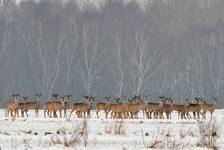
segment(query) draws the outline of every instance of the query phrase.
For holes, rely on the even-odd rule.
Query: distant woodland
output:
[[[16,3],[12,0],[4,0],[0,6],[0,100],[2,107],[12,94],[27,95],[34,98],[35,93],[42,93],[41,102],[46,102],[48,97],[55,93],[60,95],[71,94],[74,102],[80,101],[83,95],[91,95],[96,96],[96,101],[101,101],[103,96],[116,96],[151,95],[150,101],[158,101],[158,96],[163,95],[174,98],[177,103],[182,102],[187,98],[193,99],[197,96],[201,96],[208,100],[215,96],[223,105],[224,93],[224,0],[149,0],[144,2],[133,0],[128,1],[114,0],[106,0],[100,3],[86,2],[82,5],[76,0],[72,0],[64,2],[57,0],[23,1]]]

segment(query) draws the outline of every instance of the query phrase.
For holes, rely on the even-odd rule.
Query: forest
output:
[[[42,93],[41,102],[46,102],[49,96],[55,93],[60,95],[71,94],[73,102],[80,101],[84,95],[92,95],[96,97],[96,101],[101,101],[103,96],[120,96],[147,95],[151,97],[150,101],[158,101],[158,96],[163,95],[171,97],[178,103],[200,96],[210,101],[214,97],[218,97],[219,103],[223,105],[224,91],[224,0],[150,0],[146,1],[136,0],[123,1],[117,0],[85,1],[77,0],[51,0],[27,1],[3,0],[0,7],[0,102],[2,107],[8,101],[12,94],[27,95],[34,98],[35,93]]]

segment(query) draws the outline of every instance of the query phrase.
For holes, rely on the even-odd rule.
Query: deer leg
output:
[[[57,111],[55,110],[53,111],[54,115],[54,118],[58,118],[57,113]]]
[[[193,115],[193,119],[196,119],[196,114],[194,110]]]
[[[5,117],[7,117],[7,108],[5,111]]]
[[[39,117],[39,111],[40,110],[36,109],[36,115],[37,113],[36,117]]]
[[[90,117],[91,119],[90,111],[92,110],[88,110],[89,119]]]
[[[13,116],[13,115],[11,110],[9,110],[9,114],[12,118]]]
[[[27,118],[28,116],[28,112],[27,114],[28,110],[25,110],[26,114]]]
[[[169,115],[168,111],[164,112],[166,113],[166,119],[169,119]]]
[[[61,119],[62,117],[61,109],[59,110],[60,116]]]
[[[105,111],[105,117],[107,120],[108,114],[109,113],[106,109]]]
[[[200,119],[200,115],[198,111],[195,113],[197,114],[197,118]]]
[[[72,109],[69,116],[71,119],[71,115],[75,110],[76,109]]]
[[[152,114],[153,112],[153,117],[156,118],[155,115],[156,117],[156,112],[152,110],[149,112],[149,118],[152,119]]]
[[[79,111],[74,112],[76,113],[77,117],[77,118],[81,118],[80,117]]]
[[[44,116],[46,119],[46,108],[44,111]]]
[[[213,111],[211,111],[210,114],[211,114],[210,118],[210,122],[212,119]]]
[[[48,117],[52,118],[50,117],[53,117],[51,115],[52,111],[51,113],[52,110],[47,109],[47,113]]]
[[[97,118],[99,118],[98,111],[97,109],[96,112]],[[105,114],[106,116],[106,112],[105,110]]]
[[[64,118],[67,118],[67,111],[68,110],[64,109]]]
[[[190,117],[189,112],[188,110],[186,113],[187,118],[190,119],[191,119],[191,115]]]

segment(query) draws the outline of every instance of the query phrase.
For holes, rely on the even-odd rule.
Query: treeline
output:
[[[192,98],[202,96],[209,100],[215,96],[221,101],[224,97],[224,0],[153,0],[142,3],[135,1],[106,0],[99,4],[87,2],[81,4],[76,0],[62,2],[58,0],[52,1],[22,1],[17,4],[12,0],[4,0],[0,8],[0,96],[3,104],[7,101],[13,92],[31,96],[34,92],[42,93],[43,102],[46,98],[54,93],[63,94],[72,94],[73,101],[79,101],[82,95],[93,95],[97,97],[102,97],[106,95],[128,96],[149,94],[153,101],[158,101],[158,95],[165,95],[173,98],[177,101],[183,101],[185,97]]]

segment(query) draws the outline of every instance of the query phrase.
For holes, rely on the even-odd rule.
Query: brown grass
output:
[[[219,138],[220,130],[220,124],[215,121],[210,121],[208,122],[199,122],[198,126],[199,128],[199,143],[198,141],[197,146],[201,147],[205,147],[209,149],[218,150],[217,141],[218,136]]]
[[[125,130],[125,123],[123,119],[119,120],[116,120],[116,121],[112,123],[108,123],[105,125],[105,129],[104,130],[105,134],[111,134],[124,136],[126,135]]]
[[[88,142],[88,124],[86,119],[85,119],[79,124],[77,124],[77,125],[72,132],[67,132],[65,128],[59,129],[56,133],[52,134],[50,141],[50,145],[54,145],[58,144],[63,145],[66,147],[72,147],[80,144],[83,143],[85,147],[87,146]]]

